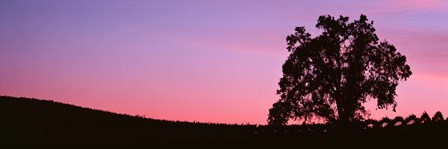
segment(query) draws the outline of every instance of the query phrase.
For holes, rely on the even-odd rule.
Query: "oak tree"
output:
[[[379,109],[387,108],[391,106],[394,111],[397,104],[395,99],[397,86],[400,80],[406,80],[412,73],[404,55],[397,51],[395,46],[386,41],[380,41],[373,26],[373,21],[369,21],[365,15],[361,15],[359,19],[349,23],[349,17],[341,16],[337,19],[329,15],[319,16],[316,27],[322,31],[320,35],[313,37],[302,27],[296,27],[294,33],[286,37],[287,49],[290,54],[282,67],[283,75],[278,84],[280,88],[276,91],[280,98],[269,111],[268,123],[272,125],[285,125],[290,119],[309,121],[315,118],[321,118],[328,122],[340,121],[346,123],[356,119],[361,119],[368,114],[363,104],[370,100],[375,100]]]

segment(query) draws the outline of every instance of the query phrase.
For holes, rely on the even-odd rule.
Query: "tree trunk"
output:
[[[343,105],[338,105],[338,116],[339,114],[336,124],[337,129],[348,129],[350,121],[349,111],[345,111],[345,109],[341,106]]]

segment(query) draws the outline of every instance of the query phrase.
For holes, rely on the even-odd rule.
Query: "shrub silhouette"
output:
[[[280,98],[269,111],[268,123],[272,125],[285,125],[290,119],[308,121],[314,118],[321,118],[329,122],[337,121],[344,125],[354,120],[362,120],[364,116],[368,114],[363,105],[368,98],[376,99],[378,108],[382,109],[391,106],[394,111],[397,104],[395,100],[396,93],[395,91],[399,81],[408,79],[411,74],[410,66],[406,64],[406,57],[399,52],[394,46],[386,41],[379,41],[373,26],[373,21],[369,21],[365,15],[361,15],[359,19],[348,23],[349,18],[341,16],[337,19],[329,15],[319,16],[316,27],[323,30],[322,34],[313,38],[303,27],[295,27],[295,33],[287,36],[286,40],[288,45],[287,49],[290,54],[282,67],[283,75],[278,84],[280,88],[277,92]]]

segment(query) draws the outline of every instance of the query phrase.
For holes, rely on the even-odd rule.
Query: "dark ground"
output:
[[[415,147],[419,146],[423,147],[439,145],[443,148],[447,147],[448,141],[448,121],[444,119],[437,121],[430,121],[424,124],[418,123],[407,125],[365,128],[363,123],[346,130],[334,129],[332,125],[281,126],[233,125],[164,121],[107,112],[44,100],[0,96],[0,148],[23,147],[38,148],[42,147],[61,148],[73,147],[77,148],[96,147],[113,147],[126,148],[175,145],[184,146],[190,145],[195,146],[215,147],[219,146],[242,147],[271,147],[288,146],[300,148],[307,146],[349,145],[351,147],[390,147],[390,145],[401,147],[406,146]]]

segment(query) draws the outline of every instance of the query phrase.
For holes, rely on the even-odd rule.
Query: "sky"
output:
[[[366,104],[371,113],[371,118],[406,116],[410,114],[421,115],[425,110],[431,115],[438,111],[448,115],[448,0],[342,0],[338,1],[326,0],[301,1],[253,0],[177,0],[42,0],[1,0],[0,5],[0,95],[31,97],[50,100],[103,110],[158,119],[239,124],[267,124],[268,109],[280,98],[275,94],[278,87],[277,83],[282,75],[281,67],[288,55],[285,38],[294,31],[295,26],[303,26],[315,36],[319,31],[314,27],[320,15],[349,16],[351,20],[359,18],[360,14],[366,14],[369,20],[373,20],[380,40],[387,40],[406,56],[413,74],[407,81],[401,82],[397,89],[397,113],[390,110],[376,110],[374,100]]]

